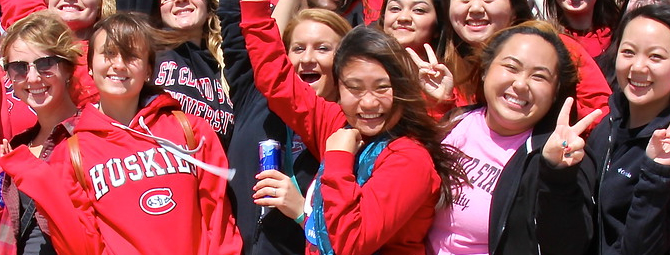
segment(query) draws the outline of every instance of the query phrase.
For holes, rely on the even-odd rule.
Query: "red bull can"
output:
[[[281,146],[279,142],[275,140],[269,139],[270,140],[259,141],[259,154],[260,158],[259,165],[259,172],[267,170],[281,170]]]

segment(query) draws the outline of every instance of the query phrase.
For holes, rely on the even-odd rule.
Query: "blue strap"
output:
[[[317,174],[313,198],[313,211],[310,218],[307,220],[313,220],[315,234],[316,236],[317,246],[321,255],[334,255],[334,251],[330,242],[327,231],[323,205],[323,199],[321,191],[321,180],[324,170],[324,165],[322,161]],[[363,151],[357,155],[357,160],[355,163],[354,167],[357,183],[358,185],[362,186],[370,179],[374,167],[374,163],[379,155],[387,146],[390,139],[385,134],[384,136],[379,137],[365,147]],[[308,231],[307,227],[305,230]]]
[[[285,145],[284,162],[284,173],[289,177],[290,177],[298,192],[302,194],[301,190],[294,173],[293,164],[294,162],[292,150],[293,145],[294,131],[287,126],[286,129],[287,133],[287,137]]]

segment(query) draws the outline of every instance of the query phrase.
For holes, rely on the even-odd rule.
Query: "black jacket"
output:
[[[244,243],[244,254],[304,254],[306,241],[303,229],[292,219],[283,215],[279,210],[273,209],[260,220],[260,207],[254,204],[252,197],[253,192],[252,188],[258,181],[253,177],[257,174],[259,165],[258,142],[267,139],[273,139],[279,141],[284,145],[287,140],[287,129],[282,120],[268,109],[266,98],[257,90],[254,82],[253,73],[245,42],[239,26],[241,20],[239,0],[221,0],[217,13],[221,19],[225,67],[224,72],[229,82],[231,88],[230,95],[234,103],[235,123],[234,135],[227,153],[231,168],[237,168],[237,174],[230,184],[233,194],[231,198],[235,215]],[[304,196],[318,169],[319,163],[307,150],[303,150],[294,161],[294,172],[300,188]]]
[[[221,83],[221,71],[218,63],[209,50],[201,48],[190,42],[186,42],[172,50],[159,52],[156,58],[153,76],[154,85],[162,86],[174,98],[179,101],[184,112],[201,117],[206,120],[217,134],[226,152],[232,135],[234,119],[233,114],[233,104],[223,90]]]
[[[595,241],[601,254],[633,254],[637,255],[650,254],[670,254],[670,233],[668,204],[670,197],[670,167],[656,163],[646,156],[646,148],[654,130],[668,127],[670,120],[670,108],[666,108],[646,126],[632,130],[627,127],[629,113],[627,100],[622,92],[617,92],[611,96],[609,104],[611,112],[593,131],[587,143],[594,150],[598,164],[599,174],[598,216],[599,236]]]
[[[593,221],[591,216],[594,206],[592,198],[595,188],[595,165],[588,150],[582,162],[574,166],[562,169],[553,169],[542,156],[542,149],[555,127],[555,117],[545,117],[536,125],[530,138],[516,152],[505,166],[492,195],[489,224],[489,253],[493,255],[510,254],[567,254],[574,255],[587,253],[593,234]]]

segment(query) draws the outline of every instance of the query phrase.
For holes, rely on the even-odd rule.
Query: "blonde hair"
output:
[[[101,5],[100,16],[99,20],[111,16],[111,15],[116,13],[117,9],[116,8],[116,0],[101,0]]]
[[[291,43],[292,35],[296,26],[302,22],[308,20],[314,21],[325,25],[332,29],[335,33],[341,37],[344,37],[352,28],[348,22],[338,14],[332,11],[324,9],[303,9],[293,18],[289,22],[286,27],[282,36],[282,40],[285,46],[287,53]]]
[[[206,47],[211,53],[217,61],[219,65],[221,76],[220,82],[223,90],[227,97],[229,97],[229,92],[230,88],[228,83],[224,75],[223,70],[225,66],[223,58],[223,51],[221,47],[222,39],[220,21],[216,12],[217,7],[218,9],[219,1],[217,0],[207,0],[207,15],[205,24],[203,26],[203,36],[206,42]]]
[[[77,58],[81,56],[83,52],[66,23],[56,14],[48,10],[43,10],[31,14],[24,18],[19,20],[10,26],[7,30],[0,45],[0,51],[3,56],[7,56],[9,46],[20,39],[40,49],[62,57],[71,63],[71,67],[68,71],[71,75],[74,70],[74,66],[77,62]]]

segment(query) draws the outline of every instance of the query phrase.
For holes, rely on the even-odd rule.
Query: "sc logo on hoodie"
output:
[[[140,206],[143,211],[151,215],[160,215],[165,214],[171,211],[176,206],[176,202],[172,198],[173,192],[168,188],[155,188],[145,191],[140,198]]]

